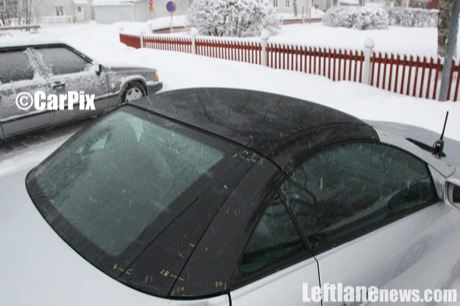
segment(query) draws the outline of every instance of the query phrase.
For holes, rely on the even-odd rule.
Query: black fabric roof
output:
[[[306,130],[327,125],[343,123],[369,127],[367,124],[347,114],[321,105],[290,97],[269,93],[239,89],[219,88],[194,88],[169,91],[151,95],[135,104],[162,115],[210,132],[245,146],[265,156],[275,156],[278,145],[294,135]]]

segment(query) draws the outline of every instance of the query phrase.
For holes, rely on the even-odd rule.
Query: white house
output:
[[[50,1],[40,0],[35,2],[34,11],[34,15],[37,16],[39,22],[45,24],[59,24],[79,22],[84,22],[92,19],[92,11],[91,4],[92,0],[52,0]]]
[[[316,4],[320,10],[324,11],[331,6],[331,0],[296,0],[298,15],[302,15],[302,11],[307,11],[307,6],[310,5]],[[294,0],[272,0],[273,5],[275,9],[276,9],[278,13],[293,13],[293,6]]]
[[[111,23],[125,21],[137,21],[141,22],[160,17],[170,16],[170,13],[166,10],[166,5],[169,0],[152,0],[152,11],[150,8],[150,0],[93,0],[93,9],[96,22],[101,23]],[[175,15],[186,15],[189,5],[189,0],[175,0],[176,8]]]
[[[405,7],[425,7],[432,8],[430,9],[436,8],[437,2],[433,0],[413,0],[415,1],[407,0],[403,0],[402,2],[402,6]],[[378,7],[390,7],[394,6],[394,0],[365,0],[364,3],[365,6]],[[357,6],[359,5],[359,1],[357,0],[338,0],[338,5],[343,6]],[[429,6],[427,5],[432,4]]]

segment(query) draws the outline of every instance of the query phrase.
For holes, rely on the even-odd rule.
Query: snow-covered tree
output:
[[[19,24],[30,24],[32,17],[32,0],[0,0],[0,24],[6,25]]]
[[[393,25],[409,27],[437,27],[438,15],[436,10],[429,10],[417,8],[394,7],[392,8],[385,8],[388,10],[390,17],[390,24]]]
[[[2,4],[2,2],[0,2],[0,25],[10,25],[15,18],[17,18],[19,9],[17,0],[4,0]]]
[[[280,26],[280,24],[272,4],[272,0],[195,0],[189,9],[187,17],[191,25],[197,28],[199,33],[203,35],[218,36],[243,37],[259,36],[264,29],[266,29],[275,34]]]
[[[371,7],[335,7],[328,10],[323,16],[322,21],[324,25],[334,27],[345,27],[363,30],[378,29],[383,29],[388,28],[390,21],[388,12],[385,8]]]
[[[18,2],[20,2],[20,12],[19,16],[20,20],[20,23],[25,24],[30,24],[32,21],[32,11],[33,7],[32,0],[23,0]]]
[[[363,30],[374,29],[384,29],[391,25],[410,27],[436,27],[437,23],[437,11],[416,8],[394,7],[386,7],[382,8],[372,7],[336,7],[328,10],[323,17],[322,21],[326,26],[337,27],[343,27],[354,28]]]

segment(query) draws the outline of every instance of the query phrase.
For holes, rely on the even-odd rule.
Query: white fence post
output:
[[[143,36],[145,35],[145,31],[141,31],[140,34],[140,47],[143,48],[144,46],[144,38]]]
[[[148,34],[152,34],[153,32],[153,26],[151,21],[150,20],[147,24],[147,32]]]
[[[270,31],[269,31],[265,29],[265,30],[262,31],[260,39],[261,39],[261,65],[266,66],[268,65],[267,58],[267,49],[268,41],[270,37]]]
[[[192,44],[191,49],[192,47],[192,54],[197,54],[196,45],[196,37],[198,34],[198,29],[194,27],[192,27],[191,30],[191,37],[192,41],[191,39]]]
[[[368,37],[365,41],[364,46],[365,48],[364,53],[363,74],[363,83],[369,85],[370,85],[371,81],[371,62],[370,60],[373,53],[373,48],[375,47],[375,43],[373,39],[369,38]]]

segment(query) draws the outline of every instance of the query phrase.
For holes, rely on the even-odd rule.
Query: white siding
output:
[[[274,5],[275,6],[275,3],[278,3],[278,7],[275,7],[278,14],[279,13],[293,13],[293,4],[294,0],[272,0]],[[314,3],[318,4],[318,8],[322,10],[326,10],[328,0],[314,0],[312,1],[310,0],[310,3]],[[302,13],[302,9],[305,8],[306,10],[307,1],[305,0],[297,0],[297,10],[300,17]]]
[[[57,8],[62,6],[63,12],[63,16],[68,16],[65,18],[73,21],[86,21],[92,19],[91,14],[91,7],[88,3],[84,4],[74,4],[73,0],[54,0],[50,1],[46,0],[35,0],[35,4],[33,10],[33,15],[39,20],[49,20],[63,18],[57,16]],[[79,14],[80,19],[77,20],[77,7],[80,6],[84,9],[84,14]]]
[[[137,21],[142,22],[157,18],[170,16],[170,14],[166,8],[166,3],[170,0],[154,0],[154,12],[149,11],[149,0],[142,0],[129,5],[103,5],[93,6],[96,22],[101,23],[111,23],[123,21]],[[174,15],[187,15],[189,1],[187,0],[175,0],[177,7]]]
[[[133,7],[134,21],[144,22],[152,18],[152,14],[149,10],[149,1],[139,1],[141,2],[136,2]],[[155,0],[154,3],[156,2]]]
[[[108,6],[94,6],[93,8],[95,16],[96,23],[103,23],[108,24],[121,21],[135,21],[134,9],[133,5],[116,5]]]

